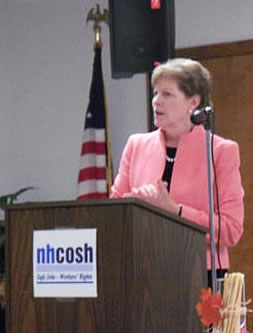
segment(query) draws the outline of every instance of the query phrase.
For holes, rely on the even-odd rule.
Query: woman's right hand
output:
[[[179,206],[173,199],[169,193],[167,187],[168,186],[167,182],[161,181],[163,180],[158,180],[156,186],[152,184],[145,184],[137,188],[133,188],[131,192],[124,195],[123,197],[134,197],[139,198],[157,206],[161,208],[169,211],[173,213],[178,214],[179,210]]]

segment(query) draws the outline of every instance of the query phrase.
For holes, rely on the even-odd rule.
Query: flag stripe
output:
[[[105,140],[105,130],[104,128],[100,129],[94,128],[85,128],[85,130],[83,134],[83,141],[91,141],[104,142]]]
[[[85,168],[80,170],[78,181],[80,182],[83,181],[90,179],[94,179],[101,180],[106,178],[106,170],[104,167],[100,168],[95,167],[91,167],[89,168]]]
[[[91,141],[87,142],[84,142],[82,145],[81,155],[84,156],[82,155],[88,154],[93,152],[99,154],[105,154],[106,150],[106,147],[104,142],[98,142]]]
[[[94,180],[88,180],[84,182],[79,183],[79,185],[78,190],[79,188],[78,198],[83,195],[87,195],[90,193],[96,193],[105,194],[107,191],[107,184],[105,180],[98,180],[92,179]]]
[[[100,168],[105,166],[106,164],[106,155],[96,155],[95,153],[93,154],[89,154],[82,156],[81,155],[80,164],[80,169],[82,169],[92,167],[95,165]]]

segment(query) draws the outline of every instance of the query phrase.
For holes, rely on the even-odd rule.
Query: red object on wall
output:
[[[161,0],[151,0],[151,9],[154,9],[152,10],[156,9],[160,9],[161,7]]]

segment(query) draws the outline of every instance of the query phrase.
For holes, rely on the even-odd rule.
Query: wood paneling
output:
[[[206,59],[212,59],[222,57],[238,56],[249,54],[253,54],[253,40],[246,41],[230,42],[218,44],[214,44],[203,46],[189,48],[181,49],[177,49],[175,53],[177,57],[187,57],[202,61]]]
[[[253,298],[253,192],[253,92],[253,40],[239,42],[229,43],[177,50],[177,56],[189,57],[198,60],[211,71],[214,80],[213,91],[213,99],[216,116],[216,133],[228,138],[232,138],[238,142],[240,147],[241,163],[241,171],[242,179],[245,191],[245,231],[238,245],[230,250],[231,271],[245,273],[246,279],[246,299]],[[253,331],[253,315],[249,313],[247,323],[249,331]],[[249,308],[253,307],[251,302]]]

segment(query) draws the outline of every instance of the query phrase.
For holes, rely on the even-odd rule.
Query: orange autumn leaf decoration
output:
[[[196,305],[196,309],[198,314],[201,318],[201,322],[205,327],[209,327],[211,325],[217,327],[221,318],[221,314],[220,310],[222,306],[222,298],[221,293],[216,293],[218,294],[213,295],[211,290],[210,288],[206,289],[201,289],[200,302]]]

